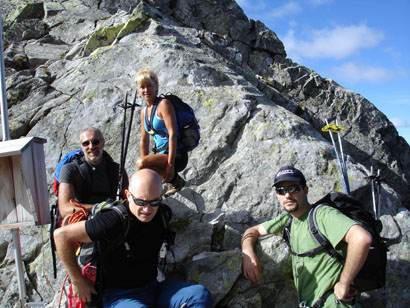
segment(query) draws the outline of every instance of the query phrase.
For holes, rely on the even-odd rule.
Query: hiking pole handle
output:
[[[371,190],[372,196],[373,210],[376,221],[378,218],[378,213],[377,206],[376,191],[375,178],[374,173],[373,166],[371,166],[371,174],[369,178],[370,178],[371,182]]]
[[[136,89],[132,105],[131,106],[131,111],[129,124],[128,128],[127,133],[125,144],[124,162],[124,164],[125,164],[127,152],[129,142],[130,134],[131,133],[133,117],[136,104],[137,95],[138,91]]]

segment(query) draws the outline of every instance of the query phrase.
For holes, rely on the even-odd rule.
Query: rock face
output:
[[[312,203],[330,190],[343,190],[343,183],[329,136],[321,132],[326,119],[348,127],[342,134],[351,188],[364,202],[367,207],[371,206],[371,196],[367,178],[371,166],[380,170],[385,181],[382,185],[382,206],[383,235],[389,239],[388,270],[386,289],[363,294],[360,300],[363,305],[379,307],[408,307],[410,292],[406,275],[410,270],[409,228],[410,224],[410,147],[397,133],[390,121],[367,100],[287,58],[283,44],[273,32],[257,21],[249,20],[234,1],[188,0],[108,0],[32,1],[10,0],[1,2],[10,133],[12,137],[35,136],[47,139],[45,149],[50,198],[54,202],[51,185],[55,165],[66,152],[78,147],[78,136],[81,129],[90,126],[101,128],[106,138],[106,149],[118,162],[120,155],[123,112],[120,106],[127,93],[129,101],[135,94],[134,74],[142,68],[149,68],[158,73],[161,93],[171,92],[180,96],[193,107],[200,122],[202,139],[199,147],[191,153],[188,166],[183,173],[188,185],[179,193],[167,199],[174,212],[173,227],[177,232],[175,255],[168,258],[178,270],[168,275],[184,275],[189,280],[204,283],[212,292],[216,307],[292,307],[296,302],[287,247],[275,236],[260,241],[259,252],[263,266],[262,283],[256,287],[242,277],[239,251],[241,234],[249,226],[278,215],[282,211],[271,189],[274,174],[282,165],[293,164],[304,172],[309,184],[309,199]],[[47,226],[21,229],[23,256],[27,270],[26,281],[29,300],[50,303],[49,307],[57,307],[59,289],[65,273],[60,263],[57,280],[53,279]],[[10,231],[1,231],[0,258],[2,263],[0,279],[0,307],[12,307],[19,300]],[[128,174],[134,173],[140,130],[140,120],[136,115],[131,135],[126,167]]]

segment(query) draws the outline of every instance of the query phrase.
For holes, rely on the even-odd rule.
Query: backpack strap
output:
[[[325,247],[320,245],[317,247],[311,250],[304,253],[298,253],[294,252],[291,246],[290,241],[291,226],[293,222],[293,219],[291,215],[290,216],[290,221],[287,226],[283,229],[282,237],[287,243],[289,247],[290,252],[293,256],[302,257],[310,257],[325,249]]]
[[[90,191],[91,187],[91,177],[89,167],[83,156],[76,155],[76,157],[73,161],[79,173],[79,177],[82,181],[81,185],[78,185],[78,187],[82,187],[80,191],[76,192],[80,197],[80,202],[84,202],[84,192],[86,192]]]
[[[110,155],[105,151],[103,151],[103,157],[106,162],[107,174],[110,187],[110,194],[109,198],[115,199],[117,196],[118,185],[120,180],[120,178],[124,184],[124,177],[126,173],[125,170],[120,170],[120,165],[114,161]],[[125,172],[122,175],[121,172]]]
[[[159,103],[164,98],[160,97],[157,97],[151,110],[150,118],[148,120],[147,109],[148,111],[148,106],[145,107],[145,113],[144,117],[145,123],[148,129],[147,133],[151,135],[157,134],[163,137],[167,137],[168,135],[167,133],[159,131],[156,131],[153,126],[153,123],[154,117],[157,111]]]
[[[323,235],[318,226],[316,215],[318,210],[323,206],[329,206],[327,203],[323,203],[317,205],[310,209],[308,216],[308,221],[309,231],[312,237],[318,245],[322,248],[315,252],[316,253],[320,251],[325,250],[332,258],[336,258],[343,266],[345,262],[343,258],[333,247],[327,238]],[[312,250],[313,251],[316,249]]]
[[[95,261],[97,271],[95,287],[98,293],[92,297],[93,303],[96,303],[98,307],[102,307],[103,284],[102,260],[103,254],[110,253],[117,249],[120,245],[124,245],[124,247],[128,254],[131,254],[130,249],[128,244],[125,240],[130,228],[130,216],[128,206],[125,202],[119,203],[121,201],[116,201],[107,205],[104,210],[114,210],[121,218],[123,225],[123,229],[122,236],[114,241],[108,245],[99,241],[95,243],[95,247],[97,250],[97,257]],[[94,210],[96,208],[96,204],[92,209]]]
[[[77,185],[82,188],[75,194],[79,195],[81,200],[77,200],[83,203],[87,192],[91,192],[91,179],[90,166],[85,160],[84,156],[77,155],[76,159],[73,160],[79,173],[79,176],[82,182],[81,185]],[[106,173],[110,189],[109,198],[114,199],[116,198],[119,178],[120,173],[119,166],[111,157],[106,151],[103,151],[103,158],[106,164]]]
[[[332,289],[330,289],[313,304],[312,308],[322,308],[327,299],[334,291],[333,287]]]
[[[58,203],[56,202],[51,206],[50,211],[50,225],[49,232],[50,242],[52,257],[53,270],[54,278],[55,280],[57,277],[57,271],[56,252],[56,248],[53,234],[56,228],[57,229],[61,223],[61,220],[59,224],[59,220],[58,222],[60,216],[59,214],[58,207]]]
[[[148,134],[152,135],[157,134],[161,136],[162,137],[168,137],[168,134],[164,132],[160,131],[156,131],[153,126],[154,117],[157,111],[158,107],[160,101],[166,97],[157,97],[151,110],[150,118],[148,121],[147,109],[148,111],[148,106],[145,107],[145,111],[144,120],[146,125],[147,131]],[[163,146],[164,147],[158,148],[155,145],[152,152],[157,153],[167,149],[168,147],[168,143]]]
[[[170,229],[169,223],[171,219],[172,215],[172,211],[168,206],[161,204],[160,205],[159,212],[164,228],[164,238],[159,254],[159,265],[162,265],[164,271],[167,264],[167,254],[168,250],[173,256],[174,262],[175,260],[175,255],[171,247],[172,247],[173,244],[174,246],[176,233]],[[174,268],[172,269],[175,269],[175,261],[174,264]]]

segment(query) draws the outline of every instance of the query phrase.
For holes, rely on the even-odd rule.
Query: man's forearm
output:
[[[350,234],[348,241],[348,247],[346,260],[340,277],[339,282],[349,286],[353,281],[362,267],[367,257],[371,243],[372,239],[371,235],[366,231],[362,228],[357,225],[352,227],[353,234]]]
[[[255,227],[251,227],[246,230],[242,238],[241,243],[242,251],[246,250],[250,251],[249,250],[253,251],[255,243],[259,236],[259,233]]]
[[[261,268],[259,260],[255,253],[254,248],[255,243],[261,234],[260,234],[259,230],[260,226],[253,226],[255,227],[248,228],[243,235],[241,243],[242,249],[243,265],[242,263],[244,277],[254,283],[259,283],[260,281]]]
[[[58,228],[54,234],[56,246],[56,250],[60,259],[70,278],[73,283],[82,277],[81,269],[77,261],[76,256],[76,252],[77,246],[73,242],[66,240],[63,234],[62,235]]]

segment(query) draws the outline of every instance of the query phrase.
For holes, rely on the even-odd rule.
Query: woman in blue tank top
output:
[[[182,189],[186,182],[177,174],[185,168],[188,162],[188,156],[186,150],[182,147],[177,145],[178,131],[174,107],[169,100],[158,97],[158,78],[156,74],[149,70],[145,69],[138,72],[136,75],[137,88],[140,95],[146,103],[146,107],[141,110],[141,127],[140,150],[141,157],[137,160],[136,164],[139,169],[148,168],[156,171],[169,184],[165,194],[168,196]],[[155,154],[149,154],[150,135],[154,136],[155,146]]]

